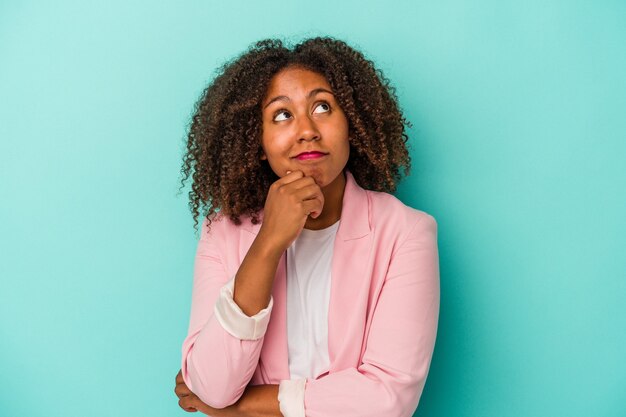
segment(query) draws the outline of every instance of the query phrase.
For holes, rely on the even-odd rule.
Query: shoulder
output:
[[[395,196],[385,192],[366,190],[370,204],[370,219],[372,226],[390,223],[402,228],[411,227],[420,222],[437,224],[434,216],[424,211],[408,206]]]
[[[424,211],[409,206],[393,195],[388,193],[369,190],[366,190],[370,208],[370,226],[378,238],[392,244],[395,249],[409,239],[436,239],[438,225],[436,220],[433,215]]]

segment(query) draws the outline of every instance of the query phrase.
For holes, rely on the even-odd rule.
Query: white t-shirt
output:
[[[331,265],[334,241],[339,224],[339,221],[324,229],[318,230],[303,229],[298,237],[287,250],[287,330],[289,354],[290,379],[315,378],[327,371],[330,363],[328,352],[328,312],[331,284]]]

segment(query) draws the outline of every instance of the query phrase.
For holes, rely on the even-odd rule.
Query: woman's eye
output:
[[[282,114],[290,114],[286,111],[283,110],[276,113],[275,119],[274,117],[274,121],[280,121],[285,120],[287,119],[282,119],[276,118]]]
[[[330,110],[330,105],[327,103],[321,103],[315,108],[321,107],[319,106],[324,106],[326,107],[325,112],[331,111]]]

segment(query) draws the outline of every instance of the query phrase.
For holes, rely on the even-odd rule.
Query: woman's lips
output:
[[[296,159],[300,160],[304,160],[317,159],[327,155],[327,154],[320,152],[305,152],[307,153],[302,153],[297,156]]]

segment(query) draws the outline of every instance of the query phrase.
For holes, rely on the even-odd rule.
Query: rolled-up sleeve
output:
[[[269,323],[271,311],[273,307],[273,298],[271,295],[268,306],[252,316],[246,315],[234,300],[234,276],[220,289],[220,293],[214,309],[214,313],[217,319],[225,330],[235,337],[244,340],[257,340],[264,336]]]

